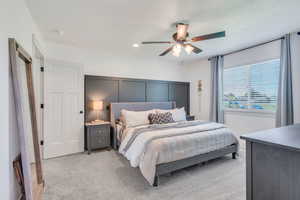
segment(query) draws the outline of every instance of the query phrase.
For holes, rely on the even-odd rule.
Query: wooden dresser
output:
[[[241,138],[246,140],[246,180],[247,200],[300,200],[300,124],[263,131],[241,136]]]

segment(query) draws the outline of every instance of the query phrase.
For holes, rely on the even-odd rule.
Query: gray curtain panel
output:
[[[293,124],[294,122],[293,99],[292,76],[292,69],[291,46],[291,34],[287,34],[281,42],[281,46],[280,75],[279,80],[278,95],[277,102],[276,123],[276,127],[279,127]]]
[[[223,77],[224,57],[222,56],[218,56],[211,58],[211,94],[210,115],[210,121],[214,121],[220,123],[224,123],[223,99]]]

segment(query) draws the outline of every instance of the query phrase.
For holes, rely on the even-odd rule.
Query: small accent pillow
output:
[[[163,113],[170,112],[172,115],[173,120],[176,122],[182,121],[186,121],[186,113],[184,107],[180,108],[177,108],[169,110],[161,110],[159,109],[155,111],[158,113]]]
[[[173,123],[174,121],[172,117],[172,114],[170,112],[167,112],[163,113],[152,113],[148,115],[148,117],[151,125],[152,124],[162,124]]]

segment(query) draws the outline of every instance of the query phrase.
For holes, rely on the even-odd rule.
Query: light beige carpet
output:
[[[157,200],[161,199],[166,200],[238,200],[245,200],[245,160],[243,147],[240,151],[240,155],[235,161],[229,156],[211,161],[205,165],[194,166],[186,169],[175,172],[170,176],[160,177],[160,186],[156,188],[151,187],[145,180],[138,170],[130,167],[128,161],[114,151],[101,151],[93,153],[90,155],[84,154],[80,154],[48,160],[44,162],[44,169],[46,185],[46,189],[44,197],[45,200],[128,200]]]

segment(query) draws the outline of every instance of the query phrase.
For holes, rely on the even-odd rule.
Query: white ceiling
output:
[[[189,35],[194,36],[225,30],[227,35],[226,38],[217,39],[200,42],[194,44],[204,50],[199,55],[191,56],[182,56],[179,58],[174,58],[171,54],[162,58],[168,60],[196,59],[214,55],[245,47],[260,42],[269,40],[280,36],[288,32],[296,31],[300,29],[300,14],[299,10],[300,4],[300,0],[150,0],[50,0],[46,1],[36,0],[27,0],[28,5],[33,17],[40,28],[45,39],[51,41],[85,48],[100,49],[115,55],[122,54],[133,54],[150,57],[156,56],[169,46],[167,45],[153,45],[143,46],[133,50],[132,44],[150,40],[169,40],[175,31],[174,23],[183,20],[190,23]],[[58,29],[64,31],[64,35],[61,36],[53,31]]]

